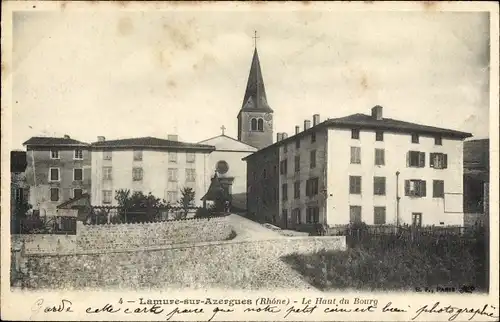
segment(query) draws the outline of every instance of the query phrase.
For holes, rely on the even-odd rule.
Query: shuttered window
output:
[[[447,154],[439,153],[430,153],[430,167],[436,169],[446,169],[447,167]]]
[[[410,167],[417,167],[421,168],[425,167],[425,152],[413,151],[409,151],[407,154],[407,166]]]
[[[406,196],[419,197],[425,197],[426,195],[426,181],[424,180],[419,180],[414,179],[410,180],[405,180],[405,194]]]
[[[362,221],[361,214],[361,206],[350,206],[350,223],[359,223]]]
[[[386,193],[386,178],[384,177],[374,177],[374,195],[385,195]]]
[[[361,176],[349,176],[349,190],[350,194],[361,194]]]
[[[433,198],[444,198],[444,181],[442,180],[433,180]]]

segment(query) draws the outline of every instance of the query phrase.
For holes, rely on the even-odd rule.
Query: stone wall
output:
[[[83,251],[100,249],[104,250],[125,249],[145,248],[152,246],[158,246],[179,243],[206,242],[223,240],[229,237],[232,229],[225,216],[220,218],[180,220],[155,223],[119,224],[97,225],[79,225],[77,229],[78,238],[77,241],[77,249]]]
[[[114,251],[140,249],[151,247],[157,247],[177,243],[209,242],[228,239],[231,234],[232,230],[226,216],[208,219],[194,219],[149,223],[123,224],[91,225],[84,225],[77,221],[77,235],[46,235],[42,234],[22,235],[12,235],[12,248],[21,248],[24,243],[24,253],[29,255],[40,254],[69,254],[90,251]]]
[[[102,254],[39,256],[29,256],[23,270],[23,278],[14,284],[30,289],[49,288],[75,290],[88,288],[129,289],[203,288],[210,288],[265,289],[273,287],[284,288],[301,284],[301,277],[278,258],[293,253],[309,253],[321,250],[346,250],[345,236],[338,237],[295,237],[256,241],[234,241],[210,242],[186,245],[169,245],[157,250],[145,249],[126,252],[109,252]]]

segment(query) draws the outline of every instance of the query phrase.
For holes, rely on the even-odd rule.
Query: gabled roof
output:
[[[198,142],[200,144],[207,144],[215,146],[216,151],[221,151],[244,152],[254,152],[258,150],[258,148],[237,140],[224,134],[214,137]]]
[[[84,147],[89,145],[87,143],[72,139],[69,137],[31,137],[31,138],[23,143],[23,145],[28,146],[79,146]]]
[[[394,132],[405,133],[431,134],[464,139],[472,136],[472,134],[464,132],[449,129],[441,128],[403,121],[387,118],[383,118],[379,120],[369,115],[358,113],[344,117],[332,119],[330,119],[324,122],[329,127],[350,127],[362,129],[383,130]]]
[[[253,56],[245,93],[242,105],[241,111],[246,111],[267,112],[272,113],[273,111],[269,106],[267,102],[267,98],[259,59],[257,49],[255,48]]]
[[[445,138],[465,139],[473,135],[470,133],[424,125],[416,123],[407,122],[388,118],[383,118],[379,120],[369,115],[358,113],[344,117],[332,119],[328,119],[321,123],[306,130],[275,143],[248,156],[241,160],[245,160],[265,150],[277,147],[285,143],[292,141],[298,137],[301,137],[323,128],[341,128],[365,130],[380,130],[389,132],[398,133],[429,135],[439,135]]]
[[[138,138],[133,138],[114,140],[110,140],[95,142],[91,144],[92,148],[142,148],[161,149],[202,150],[211,151],[215,150],[215,146],[206,145],[202,144],[190,143],[169,140],[152,137],[142,137]]]
[[[82,207],[90,205],[89,200],[90,202],[90,196],[88,193],[84,193],[78,197],[70,199],[60,204],[55,208],[60,209],[71,209],[74,207]]]

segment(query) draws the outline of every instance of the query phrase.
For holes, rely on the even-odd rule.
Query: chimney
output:
[[[382,106],[377,105],[373,107],[371,111],[372,113],[372,117],[376,119],[377,120],[381,120],[383,119],[382,112]]]
[[[283,140],[288,138],[288,134],[286,133],[282,133],[282,138]]]
[[[313,126],[315,126],[319,124],[320,122],[320,115],[318,114],[314,114],[313,117]]]
[[[64,136],[65,139],[70,139],[70,136],[66,134]]]
[[[304,131],[310,128],[311,122],[310,120],[304,120]]]
[[[174,134],[168,134],[167,139],[171,141],[178,141],[178,135]]]
[[[104,142],[105,141],[105,137],[103,136],[98,136],[97,138],[98,142]]]
[[[299,126],[295,126],[295,134],[299,134],[300,130],[300,127]]]
[[[278,142],[282,140],[282,133],[280,132],[279,131],[276,135],[276,142]]]

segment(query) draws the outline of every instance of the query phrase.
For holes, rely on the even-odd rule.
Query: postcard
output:
[[[2,320],[244,321],[499,321],[498,241],[499,10],[493,2],[160,2],[4,1],[2,13],[2,215],[1,316]]]

